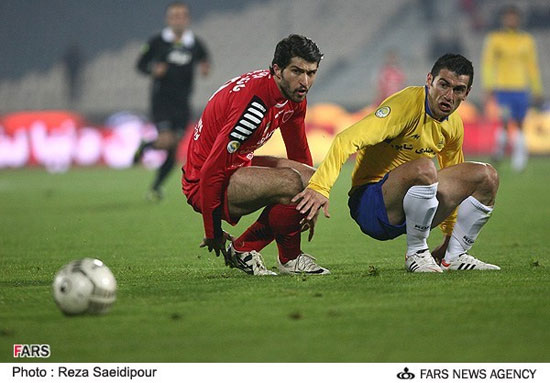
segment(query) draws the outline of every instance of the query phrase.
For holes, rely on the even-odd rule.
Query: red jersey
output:
[[[378,94],[375,103],[377,105],[381,104],[385,99],[403,89],[404,84],[406,79],[404,72],[398,67],[393,65],[386,65],[380,72],[378,76]]]
[[[283,97],[274,79],[268,70],[260,70],[242,75],[231,80],[220,87],[209,100],[200,119],[195,127],[193,136],[189,144],[182,182],[184,193],[199,183],[200,206],[193,206],[202,213],[206,238],[212,238],[221,236],[221,221],[225,190],[228,184],[230,175],[239,167],[250,166],[255,150],[262,146],[271,136],[276,129],[280,128],[289,159],[312,165],[312,159],[306,138],[304,120],[306,111],[307,101],[296,103]]]

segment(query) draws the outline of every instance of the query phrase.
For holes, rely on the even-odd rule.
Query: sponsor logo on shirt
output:
[[[177,50],[172,50],[169,54],[167,58],[167,62],[172,64],[179,65],[186,65],[190,63],[192,58],[191,54],[189,52],[185,52]]]

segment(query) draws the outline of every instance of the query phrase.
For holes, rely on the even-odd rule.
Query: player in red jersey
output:
[[[216,255],[223,253],[227,264],[254,275],[275,275],[267,269],[259,252],[274,239],[277,243],[279,252],[278,263],[280,273],[330,274],[328,270],[316,264],[313,257],[302,252],[300,245],[300,236],[305,227],[303,217],[291,202],[292,197],[304,188],[314,171],[311,155],[306,138],[304,120],[307,106],[306,95],[313,84],[322,55],[317,46],[312,40],[300,35],[291,35],[277,43],[271,68],[248,73],[235,78],[222,85],[209,100],[196,126],[188,148],[187,161],[183,168],[182,187],[189,204],[203,216],[205,236],[201,246],[215,251]],[[286,147],[288,159],[265,156],[254,156],[254,151],[263,145],[279,127]],[[264,207],[259,219],[235,240],[222,230],[221,220],[235,225],[242,216],[255,212]],[[315,222],[308,222],[311,240]],[[226,249],[226,240],[232,241]]]

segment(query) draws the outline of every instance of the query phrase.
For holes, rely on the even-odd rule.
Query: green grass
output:
[[[102,168],[74,169],[63,175],[50,175],[41,169],[0,171],[0,362],[12,362],[13,343],[50,343],[53,362],[500,362],[550,362],[550,256],[548,251],[550,162],[547,158],[534,158],[525,174],[515,175],[505,165],[501,170],[501,185],[495,211],[471,253],[502,267],[500,272],[452,272],[441,275],[415,275],[404,272],[404,238],[382,243],[363,235],[348,215],[346,196],[351,166],[345,168],[331,196],[331,220],[320,218],[314,240],[302,247],[332,271],[332,275],[320,277],[281,276],[269,278],[251,277],[223,266],[223,260],[198,247],[203,235],[201,217],[191,209],[179,191],[179,171],[169,179],[167,197],[161,204],[149,204],[142,199],[153,174],[143,169],[116,171]],[[119,283],[118,299],[110,314],[103,316],[64,317],[56,307],[51,296],[51,283],[56,270],[68,261],[83,257],[100,257],[113,271]],[[275,245],[262,251],[268,267],[276,264]],[[258,214],[244,218],[238,227],[225,229],[239,235]],[[430,243],[433,248],[442,239],[439,230],[433,231]]]

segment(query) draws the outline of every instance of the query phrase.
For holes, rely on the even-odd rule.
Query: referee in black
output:
[[[166,159],[157,171],[154,181],[147,195],[148,199],[155,201],[162,199],[161,185],[175,164],[178,144],[189,121],[191,111],[189,101],[193,86],[194,69],[197,64],[203,77],[208,75],[210,67],[209,55],[205,46],[201,41],[188,27],[190,23],[190,12],[187,4],[179,2],[169,4],[166,10],[166,27],[158,34],[152,37],[144,47],[136,65],[139,71],[152,77],[151,106],[151,115],[158,132],[157,140],[150,142],[142,142],[134,156],[134,164],[140,163],[144,151],[150,148],[167,151]]]

